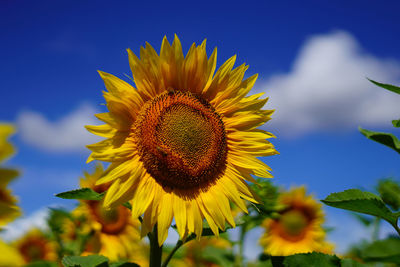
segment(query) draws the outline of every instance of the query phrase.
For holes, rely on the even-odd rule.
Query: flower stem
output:
[[[375,217],[374,224],[373,224],[372,241],[374,241],[378,240],[379,236],[380,224],[380,220],[382,220],[378,217]]]
[[[235,266],[239,267],[242,266],[243,266],[243,248],[244,240],[246,233],[246,224],[245,224],[240,227],[239,226],[240,232],[238,243],[238,250],[239,250],[237,254],[236,253],[235,262]]]
[[[396,224],[392,224],[392,225],[395,229],[400,236],[400,229]]]
[[[163,245],[159,246],[158,241],[158,235],[157,224],[156,224],[153,229],[152,233],[149,233],[148,235],[150,242],[150,267],[161,267],[162,247],[162,246]]]
[[[175,246],[168,256],[165,260],[163,264],[162,263],[162,267],[166,267],[167,266],[169,262],[172,258],[175,253],[184,243],[182,240],[178,240],[177,244]]]

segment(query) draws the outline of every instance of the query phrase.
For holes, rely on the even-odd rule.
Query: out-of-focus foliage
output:
[[[363,134],[368,138],[374,141],[389,147],[396,151],[396,152],[400,153],[400,140],[394,135],[390,133],[376,132],[360,128],[359,129],[362,134]],[[395,93],[400,94],[400,87],[395,86],[393,85],[380,83],[373,80],[369,79],[369,81],[382,88],[386,89]],[[400,120],[393,120],[392,123],[394,127],[400,127]]]
[[[396,211],[400,209],[400,184],[394,180],[392,179],[383,179],[381,180],[380,180],[377,187],[377,191],[378,191],[383,201],[390,207],[394,210]]]

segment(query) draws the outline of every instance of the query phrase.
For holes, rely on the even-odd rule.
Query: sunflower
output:
[[[15,197],[11,195],[11,191],[7,187],[10,182],[18,176],[18,171],[11,169],[0,168],[0,227],[3,226],[13,220],[21,214],[19,207],[16,204],[17,201]],[[16,131],[13,126],[9,124],[0,124],[0,162],[4,160],[10,156],[14,153],[14,149],[12,145],[7,141],[8,137]]]
[[[325,241],[325,232],[322,226],[324,219],[324,214],[322,210],[322,205],[315,200],[312,196],[306,196],[306,191],[305,187],[298,187],[281,194],[278,199],[278,205],[283,207],[277,219],[268,218],[262,223],[266,230],[259,243],[264,247],[264,252],[274,256],[286,256],[298,253],[307,253],[313,251],[327,253],[332,253],[333,245]]]
[[[38,229],[32,229],[19,239],[14,242],[13,245],[19,252],[23,258],[25,263],[28,263],[36,261],[44,260],[49,261],[57,261],[57,244],[53,241],[48,238],[43,232]]]
[[[12,246],[8,244],[7,244],[0,239],[0,252],[1,250],[0,257],[0,267],[6,267],[21,266],[25,263],[22,257],[18,251]]]
[[[139,228],[140,223],[138,219],[131,216],[129,209],[123,206],[119,206],[106,210],[100,201],[81,201],[81,205],[72,213],[77,217],[82,216],[87,216],[87,223],[89,227],[81,226],[88,233],[93,230],[94,234],[87,244],[85,254],[89,254],[94,253],[103,255],[107,257],[112,261],[116,261],[122,259],[129,259],[142,264],[147,261],[147,257],[142,256],[143,252]],[[104,171],[102,165],[100,164],[96,166],[95,171],[91,174],[84,172],[85,177],[80,180],[81,187],[90,188],[99,193],[106,191],[109,186],[108,184],[94,185]]]
[[[216,48],[208,59],[206,52],[206,40],[199,47],[193,43],[185,58],[180,41],[176,35],[172,45],[164,38],[162,42],[160,55],[148,44],[140,49],[140,59],[128,48],[129,60],[136,88],[110,74],[99,72],[108,91],[104,93],[109,112],[95,115],[107,124],[96,126],[86,126],[89,131],[107,139],[87,147],[92,151],[88,161],[100,160],[112,163],[97,184],[108,183],[112,184],[106,194],[104,204],[107,208],[116,206],[129,200],[132,206],[132,216],[137,217],[143,215],[142,236],[151,231],[157,222],[159,245],[165,242],[173,217],[181,239],[193,231],[200,239],[204,217],[214,233],[218,236],[218,228],[225,229],[226,222],[233,227],[235,226],[229,203],[229,199],[247,213],[244,199],[257,203],[257,198],[245,181],[254,181],[253,175],[270,178],[269,167],[256,157],[277,154],[274,146],[265,139],[273,137],[271,133],[256,128],[269,120],[273,110],[261,110],[268,99],[259,99],[263,93],[250,96],[246,96],[256,81],[257,74],[243,80],[247,66],[243,64],[233,69],[236,56],[231,57],[215,73],[217,52]]]

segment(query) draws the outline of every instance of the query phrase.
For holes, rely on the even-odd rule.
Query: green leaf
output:
[[[202,236],[215,236],[213,232],[206,221],[203,222]],[[225,230],[218,229],[220,235],[226,233],[227,229],[228,230],[233,228],[229,225],[226,225],[225,228]],[[187,237],[185,241],[185,243],[186,243],[196,238],[196,235],[193,233]],[[171,227],[176,230],[177,230],[177,226],[175,224]],[[238,226],[240,225],[235,225]]]
[[[61,234],[63,231],[63,224],[65,223],[65,219],[71,219],[71,214],[67,211],[63,209],[55,208],[50,208],[50,213],[48,218],[47,221],[50,228],[54,233]]]
[[[285,258],[283,262],[283,266],[288,267],[301,267],[305,266],[310,267],[340,267],[341,265],[340,259],[336,256],[313,252],[314,253],[301,254],[297,254],[285,257]]]
[[[350,189],[342,192],[330,194],[326,199],[322,200],[323,203],[330,206],[347,210],[358,212],[375,216],[379,217],[386,220],[394,226],[397,225],[397,216],[390,211],[379,196],[369,192],[364,192],[358,189]]]
[[[372,261],[387,262],[400,263],[400,239],[392,237],[382,240],[376,241],[365,248],[361,253],[361,257],[366,261]]]
[[[383,179],[379,181],[377,189],[383,201],[393,209],[396,210],[400,209],[400,184],[397,182],[391,179]]]
[[[400,87],[395,86],[393,85],[381,83],[375,81],[367,78],[369,81],[380,87],[396,93],[399,94],[400,94]]]
[[[108,266],[108,258],[105,257],[100,255],[91,255],[89,256],[65,256],[62,260],[62,262],[63,266],[68,267],[104,267]]]
[[[59,265],[57,263],[48,261],[36,261],[34,262],[29,263],[26,265],[23,266],[25,267],[58,267]]]
[[[389,147],[393,149],[397,152],[400,153],[400,142],[397,138],[397,137],[390,133],[376,132],[367,130],[360,127],[359,126],[359,131],[368,138],[374,141]]]
[[[400,128],[400,119],[398,120],[392,120],[392,122],[393,126],[398,128],[399,126]]]
[[[65,199],[69,199],[88,200],[96,200],[98,201],[102,199],[104,195],[104,193],[98,193],[89,188],[80,188],[82,189],[78,189],[61,193],[54,195],[57,197]]]
[[[116,262],[118,263],[113,263],[108,266],[113,267],[139,267],[141,266],[135,263],[129,262]]]
[[[351,259],[341,259],[341,267],[366,267],[367,265],[361,263]]]

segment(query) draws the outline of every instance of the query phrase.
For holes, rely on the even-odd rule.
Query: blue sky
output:
[[[20,152],[7,163],[21,168],[22,174],[12,186],[26,214],[31,214],[50,204],[74,205],[71,201],[63,201],[53,197],[55,193],[76,188],[82,171],[92,168],[84,162],[89,154],[84,145],[93,142],[93,136],[86,134],[81,126],[97,122],[92,115],[101,110],[103,83],[95,70],[103,70],[126,80],[123,74],[130,74],[126,48],[130,48],[136,53],[147,40],[158,51],[164,34],[171,40],[177,33],[186,52],[192,42],[200,43],[206,37],[209,54],[217,45],[219,65],[234,54],[238,54],[237,65],[245,62],[250,65],[248,75],[259,73],[259,79],[253,92],[263,92],[271,98],[266,108],[276,108],[273,120],[264,127],[278,136],[273,142],[281,154],[264,160],[273,168],[274,183],[285,187],[304,184],[321,199],[331,192],[354,187],[371,189],[379,177],[400,177],[399,158],[395,152],[365,139],[357,130],[358,125],[374,130],[389,130],[390,119],[397,119],[400,113],[399,97],[372,86],[364,77],[368,77],[385,82],[400,83],[400,32],[398,11],[400,7],[399,1],[385,1],[384,5],[374,1],[260,1],[233,2],[204,1],[193,4],[187,2],[101,1],[5,1],[0,4],[0,29],[2,38],[0,53],[1,92],[0,120],[17,123],[19,132],[12,140]],[[332,233],[332,239],[340,241],[349,234],[340,224],[342,219],[352,220],[345,212],[328,209],[328,222],[338,229]]]

